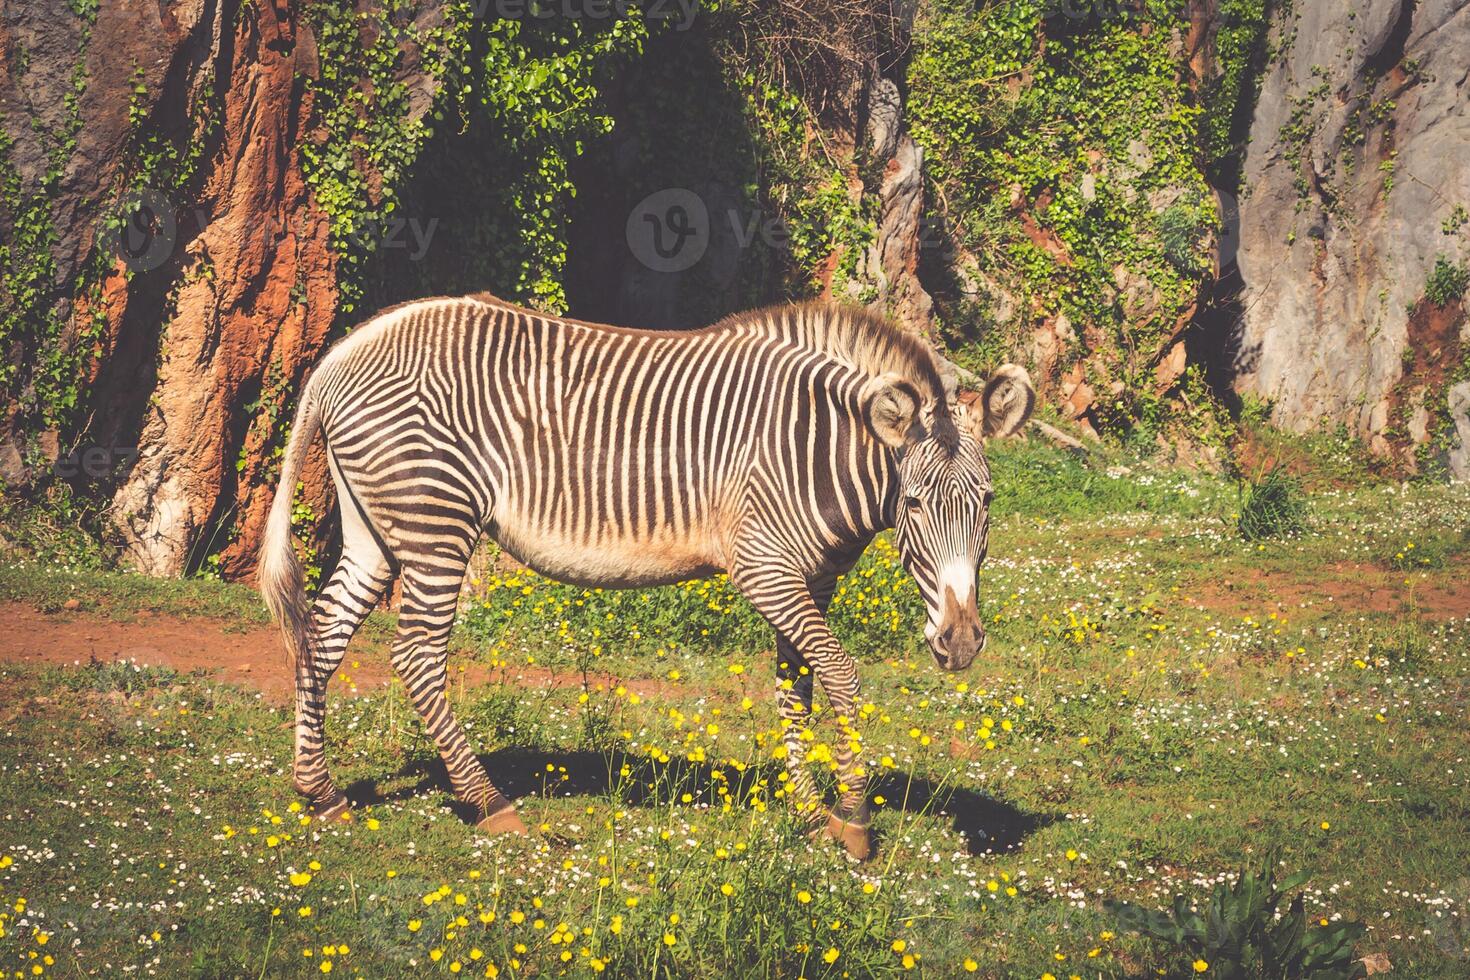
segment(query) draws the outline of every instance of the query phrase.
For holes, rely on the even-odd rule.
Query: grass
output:
[[[289,713],[248,691],[148,667],[4,668],[0,695],[0,969],[73,975],[320,976],[497,975],[728,976],[954,976],[1027,977],[1195,975],[1192,957],[1126,929],[1107,901],[1164,909],[1178,893],[1202,909],[1216,886],[1274,853],[1280,878],[1305,871],[1307,916],[1367,924],[1356,954],[1385,953],[1401,977],[1459,977],[1470,963],[1470,769],[1464,764],[1465,694],[1470,678],[1466,623],[1430,601],[1463,581],[1470,541],[1444,530],[1470,524],[1467,488],[1383,485],[1314,491],[1310,533],[1247,543],[1234,532],[1230,484],[1106,459],[1090,464],[1022,452],[997,460],[998,508],[981,595],[992,644],[968,675],[940,674],[917,642],[917,608],[882,547],[867,556],[833,615],[862,660],[865,757],[875,769],[879,857],[865,866],[806,840],[784,810],[768,647],[720,585],[591,595],[534,578],[485,580],[459,631],[459,657],[626,678],[626,684],[453,687],[455,708],[489,767],[539,832],[531,840],[483,839],[466,824],[402,691],[330,699],[329,761],[359,806],[349,825],[303,825],[289,786]],[[0,593],[47,606],[80,594],[110,616],[135,607],[232,619],[255,614],[252,594],[213,583],[173,583],[21,565],[0,571]],[[810,746],[819,771],[831,726],[820,716]],[[1427,564],[1395,558],[1424,550]]]
[[[1255,541],[1276,536],[1302,534],[1307,528],[1307,504],[1300,482],[1279,467],[1274,467],[1241,487],[1242,499],[1236,528],[1244,540]]]

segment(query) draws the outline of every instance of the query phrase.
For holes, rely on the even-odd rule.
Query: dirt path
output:
[[[270,702],[284,705],[294,696],[294,681],[285,660],[281,636],[275,629],[225,629],[220,622],[208,619],[140,613],[134,622],[123,622],[84,612],[43,613],[24,602],[0,602],[0,615],[9,628],[0,633],[0,663],[63,665],[100,661],[136,660],[139,664],[168,667],[181,672],[204,671],[223,681],[261,691]],[[385,651],[355,641],[331,685],[336,693],[362,695],[383,690],[394,676]],[[461,659],[464,683],[471,687],[494,681],[521,683],[528,687],[580,686],[580,676],[522,665],[493,670]],[[611,686],[621,683],[644,697],[658,692],[659,681],[624,681],[610,675],[592,676],[591,681]],[[452,683],[460,683],[458,666],[451,655]]]
[[[0,601],[0,612],[9,628],[0,633],[0,663],[57,665],[126,659],[185,672],[204,671],[226,682],[261,691],[271,703],[288,704],[294,693],[294,681],[285,662],[280,634],[271,628],[229,626],[219,620],[138,612],[134,621],[124,622],[84,611],[42,612],[25,602]],[[1269,575],[1254,571],[1227,581],[1204,581],[1182,591],[1188,604],[1221,615],[1258,614],[1265,607],[1290,612],[1312,607],[1416,616],[1438,622],[1470,615],[1470,569],[1439,570],[1436,580],[1406,589],[1404,573],[1341,561],[1308,577],[1295,573]],[[394,679],[383,641],[358,637],[332,683],[332,690],[348,695],[378,692]],[[452,682],[475,686],[497,680],[531,687],[580,685],[578,675],[523,665],[494,670],[451,654]],[[644,696],[656,695],[667,686],[655,679],[629,681],[602,674],[592,681],[612,686],[621,683]]]

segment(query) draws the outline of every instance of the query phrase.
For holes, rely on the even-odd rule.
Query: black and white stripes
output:
[[[481,808],[488,830],[524,829],[474,756],[444,697],[446,641],[467,559],[482,532],[542,574],[583,585],[632,588],[725,572],[778,631],[778,705],[785,722],[798,729],[811,709],[812,678],[820,682],[841,721],[853,719],[858,696],[857,670],[828,630],[823,614],[832,586],[876,533],[888,526],[930,609],[926,633],[942,666],[959,670],[984,644],[975,601],[975,571],[984,554],[990,484],[981,438],[1016,429],[1030,411],[1030,386],[1020,368],[1003,368],[975,404],[961,404],[929,348],[863,311],[819,305],[770,308],[687,333],[623,330],[541,315],[483,296],[423,301],[388,311],[362,327],[328,353],[303,391],[263,549],[260,580],[267,602],[284,627],[298,678],[295,784],[328,816],[347,807],[325,768],[322,734],[325,688],[354,631],[397,573],[404,591],[393,661],[445,760],[457,795]],[[291,539],[290,506],[302,458],[319,431],[324,436],[343,514],[343,559],[309,611]],[[866,853],[863,771],[845,737],[835,751],[843,790],[828,828],[856,853]],[[794,753],[789,757],[798,804],[816,810],[810,778]]]

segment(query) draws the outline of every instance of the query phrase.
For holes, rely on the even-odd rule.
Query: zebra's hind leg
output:
[[[397,636],[392,649],[392,661],[444,762],[457,799],[476,808],[479,829],[492,833],[527,833],[511,802],[496,789],[471,747],[447,700],[447,642],[468,557],[436,555],[433,559],[403,564],[403,597]]]
[[[311,800],[316,814],[323,819],[333,819],[347,812],[348,803],[331,778],[326,765],[324,747],[324,723],[328,682],[342,661],[350,639],[385,592],[392,578],[389,562],[352,503],[339,493],[342,502],[343,552],[340,561],[313,605],[314,634],[310,649],[297,665],[296,688],[296,729],[293,780],[296,789]]]

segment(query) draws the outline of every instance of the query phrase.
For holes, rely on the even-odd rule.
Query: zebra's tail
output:
[[[292,527],[292,507],[299,474],[306,455],[320,430],[320,409],[316,401],[314,386],[309,382],[304,387],[284,455],[279,481],[263,536],[258,573],[258,586],[268,610],[283,632],[289,665],[295,669],[309,646],[310,606],[305,590],[303,570],[296,553]]]

